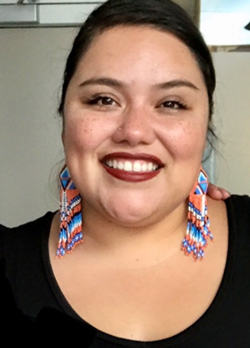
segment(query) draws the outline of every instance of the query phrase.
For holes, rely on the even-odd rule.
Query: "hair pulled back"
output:
[[[215,88],[215,73],[211,55],[209,50],[198,28],[184,10],[178,5],[170,0],[108,0],[94,10],[83,24],[80,29],[75,39],[70,53],[67,59],[65,70],[60,103],[58,110],[61,115],[63,115],[64,102],[68,86],[77,68],[79,62],[87,51],[95,38],[106,30],[118,26],[150,26],[164,32],[171,33],[185,44],[193,54],[197,62],[203,76],[207,91],[209,106],[209,127],[210,133],[214,134],[211,125],[211,119],[213,112],[213,95]]]

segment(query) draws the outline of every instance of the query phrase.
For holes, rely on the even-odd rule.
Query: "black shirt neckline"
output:
[[[54,213],[48,216],[48,224],[44,231],[42,244],[43,246],[42,255],[45,269],[47,274],[48,282],[63,312],[82,323],[85,328],[96,332],[96,337],[102,341],[109,342],[124,347],[134,348],[145,347],[149,348],[174,347],[174,346],[187,341],[200,332],[205,326],[207,331],[210,325],[214,327],[214,318],[220,314],[220,307],[225,301],[230,288],[230,283],[232,279],[232,272],[237,253],[236,251],[237,245],[237,235],[233,216],[234,214],[231,203],[232,199],[232,196],[225,201],[227,210],[229,234],[228,241],[228,249],[226,262],[223,276],[218,290],[211,304],[201,317],[190,326],[184,330],[171,337],[154,341],[147,341],[147,342],[122,338],[103,332],[93,326],[80,317],[70,305],[64,296],[54,276],[49,257],[48,243],[50,227]]]

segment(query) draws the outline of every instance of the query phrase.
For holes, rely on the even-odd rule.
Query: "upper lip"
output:
[[[102,158],[101,162],[105,162],[112,159],[125,159],[134,161],[139,160],[143,161],[152,162],[156,164],[160,167],[163,167],[164,165],[163,163],[157,156],[149,154],[142,153],[138,153],[134,154],[125,152],[115,152],[107,155]]]

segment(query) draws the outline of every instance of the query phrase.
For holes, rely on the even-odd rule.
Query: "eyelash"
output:
[[[87,100],[87,104],[90,105],[96,105],[100,107],[112,106],[114,102],[115,103],[116,103],[113,98],[103,95],[95,95],[88,99]],[[187,105],[182,102],[175,100],[168,100],[170,101],[166,101],[160,104],[159,108],[163,108],[174,110],[185,110],[188,108]],[[107,103],[102,103],[106,100]]]
[[[110,97],[102,95],[97,95],[92,97],[88,99],[87,100],[87,104],[90,105],[107,106],[111,106],[113,104],[114,100]],[[111,103],[103,104],[104,103],[99,104],[100,101],[104,102],[102,101],[106,100],[107,102],[107,100],[111,101]]]
[[[188,108],[187,105],[179,101],[171,100],[164,102],[160,105],[160,107],[165,108],[169,108],[175,110],[186,110]],[[173,106],[167,105],[169,106],[164,106],[164,104],[170,104]]]

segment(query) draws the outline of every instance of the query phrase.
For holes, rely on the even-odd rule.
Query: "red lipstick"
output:
[[[141,153],[134,154],[122,152],[117,152],[106,155],[101,161],[102,164],[107,173],[120,180],[132,182],[137,182],[146,181],[151,179],[158,175],[160,171],[164,166],[161,160],[157,156]]]

